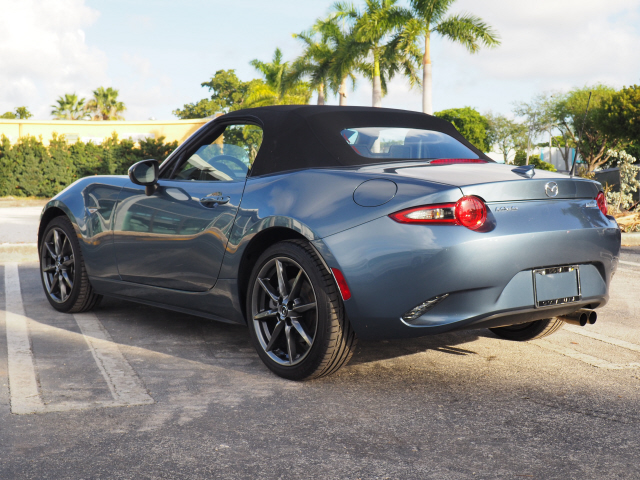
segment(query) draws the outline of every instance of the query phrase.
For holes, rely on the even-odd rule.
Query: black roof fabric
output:
[[[422,113],[401,110],[365,107],[327,106],[299,106],[289,105],[265,107],[235,111],[218,118],[225,122],[232,121],[236,118],[243,121],[252,120],[263,127],[263,142],[251,170],[251,176],[270,174],[288,170],[324,167],[346,167],[403,161],[386,158],[366,158],[357,154],[342,137],[340,132],[345,129],[356,127],[396,127],[422,129],[437,131],[447,134],[464,144],[481,158],[490,160],[462,136],[450,122]]]

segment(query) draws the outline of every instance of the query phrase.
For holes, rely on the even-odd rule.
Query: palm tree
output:
[[[119,114],[126,110],[124,103],[117,101],[119,91],[109,87],[106,90],[104,87],[100,87],[92,92],[94,96],[87,104],[86,111],[92,116],[92,120],[122,120],[125,118]]]
[[[57,105],[51,105],[53,109],[50,114],[59,120],[80,120],[86,118],[87,114],[85,110],[85,98],[79,99],[75,93],[73,94],[64,94],[64,96],[60,96],[56,101]]]
[[[333,53],[330,64],[329,81],[332,90],[339,95],[339,103],[342,107],[347,104],[347,83],[350,78],[355,89],[356,79],[354,73],[358,68],[358,61],[366,52],[365,44],[357,41],[351,29],[345,29],[341,22],[343,18],[349,20],[350,12],[354,7],[340,5],[338,10],[326,19],[317,21],[312,29],[321,35],[323,39],[330,47]]]
[[[500,45],[499,36],[495,30],[478,17],[470,14],[466,14],[445,16],[447,12],[455,0],[410,0],[413,18],[405,24],[402,35],[405,39],[407,50],[416,49],[422,53],[423,75],[423,112],[433,114],[432,95],[432,68],[430,50],[431,33],[435,33],[452,41],[463,45],[472,54],[478,52],[481,45],[492,47]],[[419,46],[424,40],[424,49]]]
[[[418,60],[410,51],[403,47],[403,42],[401,37],[395,37],[380,50],[378,72],[382,96],[387,94],[387,83],[396,75],[401,73],[409,79],[410,88],[420,84],[420,81],[416,67]],[[374,81],[375,67],[374,63],[365,59],[359,62],[359,71],[372,82]]]
[[[304,104],[308,103],[311,96],[311,90],[309,84],[296,80],[292,74],[292,69],[288,62],[282,62],[283,55],[280,49],[276,48],[272,62],[265,62],[255,59],[250,62],[251,65],[263,74],[265,82],[261,84],[258,84],[252,88],[245,103],[247,108],[271,105]]]
[[[335,52],[328,43],[326,38],[322,37],[318,40],[316,37],[316,32],[312,30],[308,32],[303,32],[299,34],[293,34],[293,37],[298,39],[305,43],[306,47],[303,53],[292,65],[290,76],[288,80],[291,83],[296,83],[301,81],[303,77],[310,77],[309,85],[311,89],[318,92],[317,105],[324,105],[325,99],[325,88],[329,80],[332,59],[335,55]]]
[[[412,18],[407,10],[397,6],[397,0],[366,0],[365,10],[361,13],[351,5],[340,3],[334,4],[334,9],[339,17],[348,19],[353,22],[353,30],[355,38],[360,44],[365,46],[367,59],[360,63],[360,71],[372,81],[372,106],[381,107],[382,94],[385,89],[382,84],[383,78],[387,80],[393,77],[400,69],[400,63],[408,66],[409,58],[406,51],[398,51],[399,42],[398,35],[404,24]],[[385,69],[384,73],[381,68]]]

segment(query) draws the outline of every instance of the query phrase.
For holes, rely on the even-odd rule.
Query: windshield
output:
[[[421,129],[382,127],[356,127],[341,130],[342,136],[356,153],[364,157],[372,158],[407,159],[435,159],[448,158],[479,159],[478,155],[454,138],[442,132]]]

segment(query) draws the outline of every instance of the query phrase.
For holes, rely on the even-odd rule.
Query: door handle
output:
[[[227,204],[230,200],[230,196],[214,195],[208,195],[200,199],[201,204],[207,207],[214,207],[217,205]]]

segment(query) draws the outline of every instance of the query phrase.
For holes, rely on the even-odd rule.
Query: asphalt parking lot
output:
[[[640,327],[640,247],[625,248],[619,270],[614,279],[610,303],[600,311],[597,325],[582,327],[567,326],[552,337],[528,343],[513,343],[498,339],[485,329],[400,341],[361,342],[350,364],[333,377],[304,383],[289,382],[274,376],[262,365],[249,342],[247,329],[107,298],[95,312],[75,315],[57,314],[45,300],[35,262],[6,262],[0,266],[0,479],[277,478],[390,478],[463,479],[467,478],[610,479],[640,478]]]

